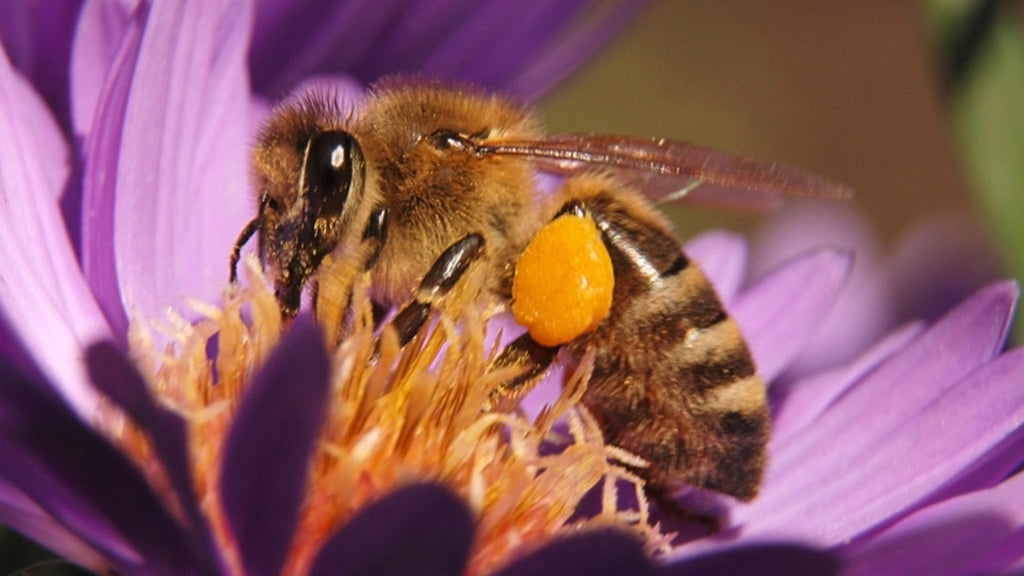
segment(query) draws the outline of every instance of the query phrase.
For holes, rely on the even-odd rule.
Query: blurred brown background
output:
[[[867,213],[886,243],[891,244],[907,226],[935,215],[970,211],[946,120],[938,77],[921,13],[914,3],[877,0],[853,2],[819,2],[794,0],[690,2],[663,0],[650,6],[617,41],[542,102],[540,111],[553,131],[594,131],[670,137],[746,155],[793,164],[849,184],[858,191],[854,204]],[[709,223],[743,228],[758,222],[756,217],[717,213]]]

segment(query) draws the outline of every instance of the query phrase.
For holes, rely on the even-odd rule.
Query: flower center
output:
[[[671,539],[649,523],[642,481],[627,468],[643,464],[634,456],[604,443],[600,429],[580,403],[591,367],[589,356],[565,379],[559,398],[530,419],[517,401],[491,398],[491,393],[508,374],[489,369],[498,347],[485,341],[486,323],[492,312],[465,290],[447,299],[436,319],[405,347],[399,347],[391,329],[375,330],[365,282],[355,281],[348,312],[322,305],[317,318],[327,333],[332,364],[330,407],[314,454],[304,502],[287,565],[289,574],[305,574],[325,540],[363,507],[400,486],[425,481],[443,483],[463,498],[475,516],[477,527],[469,572],[484,575],[559,535],[595,527],[618,526],[644,537],[652,553],[666,550]],[[132,328],[131,349],[162,403],[185,417],[189,425],[191,465],[201,504],[225,550],[231,550],[233,539],[220,507],[218,477],[222,447],[241,397],[278,340],[283,329],[278,304],[256,266],[249,266],[250,285],[229,292],[222,307],[196,306],[205,319],[192,323],[178,321],[168,332],[172,343],[158,351],[139,322]],[[165,485],[144,441],[130,426],[110,432],[158,486]],[[592,492],[599,495],[595,510],[583,511],[584,496]],[[619,491],[625,490],[640,506],[619,504]]]

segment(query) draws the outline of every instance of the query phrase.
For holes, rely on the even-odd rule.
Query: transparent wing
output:
[[[795,196],[843,199],[853,195],[849,188],[837,182],[783,165],[735,156],[715,150],[672,140],[585,133],[554,134],[539,140],[486,142],[477,146],[479,153],[526,156],[534,160],[542,170],[559,173],[571,173],[586,168],[611,170],[627,183],[637,187],[650,199],[657,202],[686,200],[734,208],[761,209],[775,207],[785,196]]]

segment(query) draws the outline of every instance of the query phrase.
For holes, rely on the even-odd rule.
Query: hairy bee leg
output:
[[[471,263],[477,259],[484,246],[484,238],[479,234],[474,233],[466,236],[449,247],[440,255],[422,280],[413,301],[401,309],[393,319],[391,323],[397,332],[400,345],[406,345],[426,322],[437,298],[445,296],[464,274]]]
[[[559,351],[560,346],[544,346],[535,341],[528,331],[506,346],[492,364],[491,369],[516,368],[520,370],[514,377],[501,383],[491,394],[492,398],[499,396],[515,397],[529,391],[548,369]],[[582,202],[574,199],[566,201],[551,220],[569,214],[579,217],[588,217]]]
[[[383,208],[379,208],[372,212],[362,236],[362,244],[359,249],[354,251],[350,257],[351,266],[361,272],[368,272],[374,265],[378,259],[387,237],[387,211]],[[318,279],[314,277],[313,292],[313,301],[317,302]]]
[[[261,222],[260,217],[258,216],[248,222],[237,238],[233,246],[229,261],[229,281],[232,285],[237,284],[237,269],[240,258],[241,250],[258,230]]]
[[[546,347],[536,342],[529,333],[525,333],[504,347],[491,366],[491,370],[506,368],[517,368],[521,371],[515,376],[503,382],[491,393],[491,397],[503,396],[514,397],[529,391],[548,369],[556,356],[560,347]]]
[[[374,266],[379,258],[382,249],[387,238],[387,210],[384,208],[379,208],[372,213],[369,221],[363,235],[363,240],[374,243],[370,253],[363,265],[363,270],[368,271]]]
[[[340,340],[346,333],[348,324],[346,320],[352,307],[352,293],[356,279],[361,275],[366,275],[372,268],[379,256],[387,237],[387,211],[383,208],[378,208],[372,212],[362,236],[362,243],[355,249],[342,254],[326,257],[317,275],[312,279],[310,288],[316,316],[328,333]],[[378,306],[374,302],[373,317],[374,326],[378,324],[382,315],[378,315]]]

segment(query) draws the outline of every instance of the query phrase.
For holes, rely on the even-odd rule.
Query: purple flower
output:
[[[744,505],[706,494],[686,494],[689,504],[723,514],[720,534],[671,543],[645,512],[605,501],[593,519],[574,515],[590,488],[636,487],[618,454],[571,404],[575,378],[539,424],[512,412],[480,412],[486,398],[483,330],[433,331],[420,351],[381,346],[381,362],[368,365],[373,332],[365,324],[330,352],[314,323],[302,315],[281,338],[276,304],[254,270],[250,287],[226,291],[226,257],[253,207],[245,169],[248,138],[266,109],[262,95],[277,96],[312,74],[343,73],[338,96],[357,100],[361,84],[388,72],[419,70],[534,96],[597,47],[636,7],[624,4],[569,29],[585,2],[529,4],[511,14],[465,2],[405,3],[248,2],[122,2],[113,1],[13,3],[0,9],[0,220],[0,520],[86,568],[130,574],[311,573],[690,574],[748,572],[751,565],[776,573],[978,573],[1020,569],[1024,559],[1022,478],[1014,473],[1024,459],[1024,354],[1002,348],[1018,290],[1012,283],[992,284],[933,322],[896,325],[887,275],[878,273],[850,282],[851,256],[845,251],[818,247],[761,268],[748,283],[746,243],[728,233],[707,233],[686,245],[717,287],[746,334],[772,399],[774,431],[765,481],[759,499]],[[571,423],[566,452],[549,455],[540,443],[560,413]],[[482,313],[471,306],[449,318],[478,329]],[[446,25],[457,18],[473,24],[453,31]],[[53,75],[53,66],[70,67],[71,76]]]

